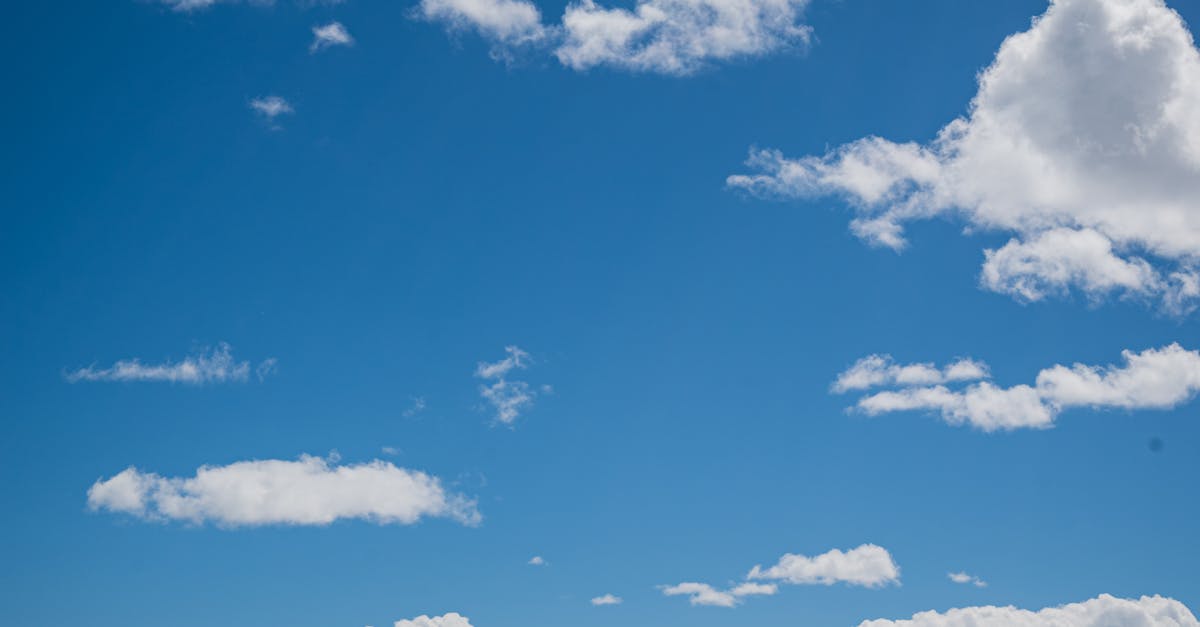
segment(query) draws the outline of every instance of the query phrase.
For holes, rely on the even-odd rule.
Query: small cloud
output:
[[[315,53],[328,48],[336,46],[353,46],[354,40],[345,27],[339,22],[335,21],[322,26],[313,26],[312,31],[314,38],[309,48],[310,53]]]
[[[425,410],[426,406],[427,406],[424,397],[411,397],[411,405],[401,413],[405,417],[413,417]]]
[[[396,447],[390,446],[382,446],[381,449],[383,453],[389,456],[397,456],[402,454],[402,450]]]
[[[282,115],[295,113],[292,105],[286,100],[281,97],[272,95],[270,96],[254,98],[249,103],[249,107],[267,121],[271,128],[276,130],[280,127],[275,124],[275,119]]]
[[[971,575],[965,572],[952,572],[947,574],[948,578],[955,583],[960,584],[970,584],[981,588],[987,586],[987,582],[976,576]]]
[[[523,410],[531,406],[538,393],[528,382],[507,378],[513,371],[526,369],[531,361],[529,354],[516,346],[506,346],[507,357],[496,362],[479,362],[476,367],[475,376],[488,382],[479,386],[481,397],[494,409],[496,421],[511,426]]]
[[[543,566],[548,564],[541,556],[534,556],[527,563],[528,565],[539,566]]]
[[[213,348],[200,350],[178,362],[167,361],[161,364],[147,364],[136,358],[117,361],[109,368],[98,368],[93,365],[64,374],[67,382],[166,382],[198,385],[208,383],[245,382],[248,378],[251,366],[249,361],[236,361],[233,356],[231,346],[223,342]],[[260,381],[273,372],[277,359],[268,357],[254,369]]]
[[[623,599],[611,594],[607,594],[590,599],[593,606],[603,606],[618,605],[623,603]]]

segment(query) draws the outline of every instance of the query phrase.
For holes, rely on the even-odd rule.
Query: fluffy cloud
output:
[[[526,381],[508,379],[509,373],[515,370],[526,369],[531,361],[529,354],[515,346],[509,346],[505,348],[508,357],[494,363],[482,362],[477,364],[475,376],[486,381],[479,386],[481,397],[493,408],[495,421],[509,425],[513,424],[523,410],[533,404],[537,393]]]
[[[858,140],[820,156],[789,159],[774,151],[754,151],[749,162],[759,172],[729,177],[728,184],[768,196],[843,195],[858,213],[851,229],[869,242],[897,249],[905,247],[904,223],[949,214],[961,217],[972,229],[1014,232],[1016,238],[1000,249],[987,251],[981,286],[1031,302],[1074,289],[1096,300],[1109,295],[1158,300],[1166,309],[1180,314],[1193,308],[1200,291],[1196,268],[1200,250],[1200,115],[1200,54],[1180,17],[1160,0],[1056,0],[1028,31],[1009,36],[980,78],[968,115],[949,123],[930,144],[898,143],[875,137]]]
[[[310,52],[314,53],[327,48],[335,46],[353,46],[354,40],[345,27],[339,22],[335,21],[322,26],[314,26],[312,30],[314,38],[310,46]]]
[[[533,556],[527,563],[528,565],[539,566],[543,566],[547,564],[544,558],[540,556]]]
[[[549,50],[564,66],[577,70],[603,66],[632,71],[682,75],[694,72],[711,63],[759,56],[807,44],[811,30],[799,21],[808,0],[639,0],[632,9],[603,7],[590,0],[569,3],[559,25],[543,25],[539,9],[529,0],[422,0],[420,11],[426,19],[443,22],[455,30],[473,29],[492,41],[495,56],[508,57],[514,48],[531,46]]]
[[[971,584],[977,587],[987,587],[987,582],[976,576],[971,575],[965,572],[952,572],[947,574],[948,578],[955,583],[962,584]]]
[[[623,599],[611,594],[607,594],[590,599],[591,604],[595,606],[603,606],[618,605],[623,603]]]
[[[906,620],[870,620],[862,622],[858,627],[1196,627],[1200,624],[1186,606],[1175,600],[1158,596],[1151,597],[1145,596],[1137,600],[1120,599],[1109,595],[1102,595],[1088,601],[1034,611],[1019,609],[1011,606],[1005,607],[984,606],[953,609],[943,613],[932,611],[919,613]]]
[[[1123,365],[1094,366],[1075,363],[1072,367],[1057,365],[1039,372],[1033,386],[1024,384],[1003,388],[986,381],[955,390],[942,385],[883,391],[861,398],[856,405],[857,409],[872,416],[890,412],[916,410],[936,411],[950,424],[968,424],[986,431],[1051,427],[1060,411],[1076,407],[1133,409],[1168,409],[1188,401],[1200,390],[1200,352],[1186,350],[1174,343],[1158,349],[1151,348],[1138,353],[1122,351]]]
[[[765,569],[756,565],[746,577],[750,580],[775,580],[793,584],[818,584],[831,585],[838,583],[868,587],[878,587],[899,581],[899,568],[888,551],[877,545],[865,544],[845,552],[835,549],[814,557],[794,554],[785,554],[776,565]]]
[[[667,596],[676,596],[685,595],[689,597],[689,604],[694,605],[725,607],[735,607],[741,603],[742,598],[749,596],[767,596],[776,594],[779,588],[774,584],[762,584],[750,582],[743,583],[727,590],[719,590],[707,584],[688,582],[675,585],[661,587],[663,594]]]
[[[452,612],[441,616],[436,616],[432,617],[423,615],[412,619],[395,621],[394,627],[472,627],[467,617]]]
[[[194,384],[234,382],[242,382],[248,379],[251,368],[249,361],[235,361],[229,343],[219,343],[216,347],[199,351],[179,362],[167,362],[160,364],[146,364],[137,359],[121,360],[106,368],[86,367],[64,374],[66,380],[72,383],[83,381],[96,382],[164,382]],[[253,369],[260,380],[274,372],[277,361],[269,357]]]
[[[861,390],[883,385],[927,385],[958,381],[978,380],[989,377],[987,364],[969,359],[959,359],[939,369],[932,363],[896,364],[891,356],[876,354],[861,359],[839,375],[832,387],[833,392],[841,393],[853,390]]]
[[[170,478],[129,468],[110,478],[96,481],[88,491],[88,508],[126,514],[149,520],[184,521],[195,524],[210,522],[227,527],[273,525],[326,525],[340,519],[363,519],[379,524],[413,524],[426,517],[446,517],[471,526],[482,520],[472,500],[446,491],[438,478],[378,460],[354,465],[337,465],[335,461],[304,455],[297,460],[261,460],[237,462],[224,466],[202,466],[193,477]]]

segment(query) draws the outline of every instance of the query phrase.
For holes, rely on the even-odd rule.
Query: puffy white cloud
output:
[[[623,599],[612,594],[604,594],[604,595],[592,598],[590,602],[595,606],[603,606],[618,605],[623,603]]]
[[[776,594],[778,590],[777,584],[763,584],[751,582],[742,583],[727,590],[719,590],[708,584],[689,582],[660,587],[665,596],[689,596],[689,604],[699,606],[734,607],[740,604],[743,598],[749,596],[767,596]]]
[[[452,612],[441,616],[435,616],[431,617],[425,615],[419,616],[413,619],[401,620],[395,622],[393,627],[472,627],[467,617],[461,615],[457,613]]]
[[[755,566],[746,577],[750,580],[776,580],[793,584],[818,584],[831,585],[839,583],[869,587],[876,587],[899,582],[900,571],[889,552],[881,546],[865,544],[848,551],[835,549],[813,557],[795,554],[785,554],[776,565],[764,569],[760,566]]]
[[[915,614],[910,620],[870,620],[860,623],[859,627],[1196,627],[1200,624],[1189,609],[1178,601],[1160,596],[1144,596],[1137,600],[1121,599],[1106,594],[1087,601],[1034,611],[1019,609],[1011,606],[1003,607],[987,606],[953,609],[943,613],[932,611]]]
[[[248,379],[251,368],[249,361],[235,361],[229,344],[223,342],[210,349],[202,349],[178,362],[167,362],[160,364],[147,364],[138,359],[120,360],[107,368],[86,367],[65,374],[66,381],[73,383],[82,381],[97,382],[164,382],[194,384],[234,382],[243,382]],[[273,358],[267,358],[254,369],[260,381],[274,371],[277,361]]]
[[[534,43],[542,39],[546,33],[541,21],[541,14],[537,7],[527,0],[421,0],[419,8],[422,16],[428,20],[441,22],[455,30],[474,30],[494,43],[497,53],[501,55],[503,46],[516,46]]]
[[[554,53],[564,65],[578,70],[603,65],[629,70],[676,74],[689,74],[710,62],[758,56],[808,43],[811,30],[798,22],[808,0],[642,0],[632,9],[600,7],[591,0],[583,0],[568,6],[562,21],[563,41]]]
[[[853,390],[861,390],[883,385],[928,385],[948,382],[976,380],[989,377],[988,367],[984,363],[970,359],[959,359],[939,369],[932,363],[897,364],[889,354],[873,354],[858,360],[849,368],[840,374],[832,386],[834,392],[841,393]]]
[[[568,4],[559,25],[544,25],[538,7],[528,0],[421,0],[421,14],[426,19],[443,22],[455,30],[473,29],[493,42],[493,56],[509,57],[514,49],[533,47],[549,50],[565,67],[580,70],[603,66],[632,71],[680,75],[692,73],[713,62],[755,57],[808,44],[811,29],[799,21],[808,0],[639,0],[633,8],[599,6],[594,0],[582,0]]]
[[[353,46],[354,40],[344,25],[336,21],[325,25],[312,27],[314,39],[310,45],[310,52],[314,53],[327,48],[335,46]]]
[[[540,556],[534,556],[526,563],[529,565],[539,566],[543,566],[547,564],[544,558]]]
[[[1061,411],[1075,407],[1135,409],[1168,409],[1188,401],[1200,390],[1200,352],[1186,350],[1174,343],[1164,347],[1147,349],[1139,353],[1122,351],[1123,365],[1094,366],[1075,363],[1071,366],[1056,365],[1040,371],[1033,386],[1023,384],[1002,388],[985,381],[954,391],[943,385],[883,391],[861,398],[855,407],[869,415],[912,410],[929,410],[938,412],[950,424],[968,424],[986,431],[1050,427]]]
[[[948,578],[955,583],[962,584],[970,584],[976,587],[987,587],[987,582],[976,576],[971,575],[965,572],[952,572],[947,574]]]
[[[489,381],[479,386],[481,397],[493,408],[495,420],[501,423],[512,425],[524,409],[532,405],[538,393],[527,382],[519,380],[511,380],[507,377],[513,370],[526,369],[531,361],[529,354],[515,346],[509,346],[505,348],[508,357],[493,363],[481,362],[477,364],[475,376]]]
[[[844,196],[858,213],[851,228],[869,242],[897,249],[904,247],[903,223],[948,214],[960,216],[972,229],[1015,232],[1016,239],[1000,249],[988,251],[981,285],[1029,301],[1075,289],[1094,299],[1114,294],[1156,298],[1175,313],[1190,310],[1199,294],[1195,269],[1200,255],[1200,115],[1200,55],[1183,20],[1160,0],[1055,0],[1031,28],[1005,39],[992,63],[979,77],[979,89],[966,116],[950,123],[927,145],[867,137],[818,156],[789,159],[774,151],[754,151],[749,162],[759,172],[729,177],[728,184],[770,196]]]
[[[193,477],[168,478],[131,467],[110,478],[96,481],[88,491],[88,508],[127,514],[148,520],[181,521],[197,524],[209,522],[228,527],[272,525],[326,525],[340,519],[363,519],[379,524],[412,524],[426,517],[446,517],[471,526],[482,520],[472,500],[446,491],[438,478],[378,460],[354,465],[338,465],[333,461],[305,455],[297,460],[260,460],[236,462],[225,466],[202,466]]]

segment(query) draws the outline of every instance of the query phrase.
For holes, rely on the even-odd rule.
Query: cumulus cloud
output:
[[[915,614],[910,620],[870,620],[860,623],[860,627],[1198,627],[1200,624],[1189,609],[1178,601],[1160,596],[1144,596],[1136,600],[1116,598],[1106,594],[1084,602],[1033,611],[1009,607],[986,606],[955,609],[942,613],[931,611]]]
[[[507,357],[496,362],[481,362],[477,364],[475,376],[486,381],[478,387],[483,400],[493,408],[495,421],[508,425],[513,424],[523,410],[531,406],[537,396],[537,392],[525,381],[511,379],[508,375],[515,370],[526,369],[532,361],[528,353],[515,346],[505,347]]]
[[[981,362],[969,359],[960,359],[940,368],[931,363],[897,364],[889,354],[875,354],[860,359],[845,371],[840,374],[832,386],[833,392],[842,393],[853,390],[862,390],[883,385],[927,385],[958,381],[966,381],[988,378],[989,374],[987,365]]]
[[[1005,388],[985,381],[954,390],[942,385],[883,391],[861,398],[856,405],[857,409],[871,416],[892,412],[917,410],[936,411],[949,424],[967,424],[986,431],[1051,427],[1060,411],[1081,406],[1096,409],[1170,409],[1190,400],[1200,388],[1200,352],[1186,350],[1174,343],[1164,347],[1147,349],[1139,353],[1122,351],[1123,365],[1094,366],[1077,363],[1071,366],[1056,365],[1038,372],[1034,385],[1021,384]]]
[[[310,45],[310,52],[313,53],[335,46],[353,46],[354,40],[345,27],[339,22],[335,21],[325,25],[312,27],[314,39]]]
[[[423,18],[446,23],[452,30],[474,30],[492,42],[495,56],[509,57],[514,48],[529,47],[548,50],[565,66],[579,71],[601,66],[631,71],[681,75],[693,73],[711,63],[756,57],[808,44],[811,29],[799,21],[808,0],[639,0],[633,8],[599,6],[594,0],[582,0],[568,4],[559,25],[544,25],[538,8],[528,0],[422,0],[420,11]]]
[[[697,606],[734,607],[740,604],[743,598],[749,596],[767,596],[776,594],[778,587],[774,584],[764,584],[748,582],[737,585],[727,590],[719,590],[707,584],[690,582],[686,582],[675,585],[660,587],[665,596],[676,596],[685,595],[689,597],[689,604]]]
[[[1095,300],[1111,295],[1156,300],[1168,311],[1182,314],[1194,308],[1199,292],[1196,266],[1200,250],[1200,115],[1200,55],[1183,20],[1160,0],[1055,0],[1030,29],[1006,38],[991,65],[979,75],[979,88],[966,116],[950,122],[930,144],[898,143],[872,136],[841,146],[824,155],[790,159],[773,150],[752,151],[749,163],[757,173],[729,177],[728,184],[767,196],[807,197],[833,195],[844,197],[857,213],[851,230],[869,242],[899,250],[905,246],[904,223],[944,215],[959,216],[973,230],[1011,232],[1016,237],[1002,248],[987,251],[981,286],[1029,302],[1075,290]]]
[[[441,616],[434,616],[432,617],[424,615],[411,619],[395,621],[394,627],[472,627],[467,617],[461,615],[457,613],[452,612]]]
[[[948,578],[955,583],[962,584],[970,584],[976,587],[987,587],[987,582],[978,577],[971,575],[965,572],[952,572],[947,574]]]
[[[473,500],[446,491],[438,478],[378,460],[354,465],[338,465],[336,461],[304,455],[297,460],[260,460],[236,462],[225,466],[202,466],[193,477],[164,477],[131,467],[112,477],[96,481],[88,491],[88,507],[96,512],[102,510],[154,521],[182,521],[194,524],[212,523],[227,527],[275,525],[327,525],[341,519],[361,519],[380,524],[413,524],[426,517],[446,517],[471,526],[482,521]]]
[[[547,564],[544,558],[540,556],[533,556],[527,563],[528,565],[539,566],[543,566]]]
[[[68,382],[166,382],[198,385],[208,383],[243,382],[248,379],[251,368],[250,361],[235,361],[230,344],[222,342],[210,349],[202,349],[178,362],[167,361],[161,364],[147,364],[136,358],[118,361],[108,368],[98,368],[94,365],[68,372],[64,376]],[[269,357],[253,369],[260,381],[275,371],[277,360]]]
[[[590,602],[595,606],[603,606],[618,605],[623,603],[623,599],[612,594],[604,594],[604,595],[592,598]]]
[[[873,544],[865,544],[848,551],[835,549],[813,557],[795,554],[785,554],[775,565],[765,569],[756,565],[747,576],[747,580],[774,580],[792,584],[815,584],[832,585],[838,583],[868,587],[877,587],[899,582],[900,571],[887,549]]]

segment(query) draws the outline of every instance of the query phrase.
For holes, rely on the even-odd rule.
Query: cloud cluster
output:
[[[432,617],[424,615],[411,619],[395,621],[394,627],[472,627],[467,617],[461,615],[457,613],[452,612],[441,616],[434,616]]]
[[[1071,366],[1056,365],[1038,372],[1034,385],[1023,384],[1002,388],[986,380],[956,390],[941,384],[882,391],[860,398],[855,408],[871,416],[892,412],[917,410],[936,411],[949,424],[967,424],[986,431],[1050,427],[1061,411],[1077,407],[1125,409],[1169,409],[1188,401],[1200,390],[1200,352],[1186,349],[1175,343],[1163,347],[1147,349],[1139,353],[1122,351],[1123,365],[1094,366],[1077,363]]]
[[[313,26],[312,31],[314,37],[309,49],[312,54],[328,48],[336,46],[353,46],[354,40],[344,25],[336,21],[334,21],[328,24],[320,26]]]
[[[486,380],[479,387],[479,392],[484,401],[493,408],[495,421],[508,425],[513,424],[523,410],[532,405],[538,393],[525,381],[513,380],[508,377],[509,373],[515,370],[526,369],[531,361],[529,354],[516,346],[509,346],[505,348],[507,355],[504,359],[492,363],[484,362],[478,363],[475,372],[475,377]]]
[[[863,390],[882,385],[928,385],[988,378],[989,374],[986,364],[970,359],[959,359],[939,369],[932,363],[897,364],[890,355],[876,354],[862,358],[845,371],[840,374],[832,386],[833,391],[839,393],[856,390]]]
[[[973,230],[1011,232],[1016,236],[1001,248],[986,251],[981,286],[1029,302],[1075,290],[1095,301],[1112,296],[1157,301],[1165,311],[1182,314],[1194,308],[1200,293],[1200,116],[1200,54],[1181,18],[1160,0],[1055,0],[1030,29],[1006,38],[991,65],[979,75],[979,88],[967,115],[945,126],[934,141],[925,145],[869,137],[841,146],[824,155],[790,159],[773,150],[753,151],[749,163],[758,173],[728,177],[728,184],[766,196],[808,197],[834,194],[846,198],[857,214],[851,229],[869,242],[899,250],[905,246],[904,223],[944,215],[957,215]]]
[[[877,545],[865,544],[848,551],[835,549],[813,557],[795,554],[786,554],[773,566],[767,568],[757,565],[747,574],[745,581],[723,590],[705,583],[687,582],[659,587],[665,596],[687,596],[691,605],[699,605],[731,608],[740,605],[746,597],[775,595],[778,591],[777,582],[798,585],[824,584],[829,585],[840,583],[873,588],[899,582],[899,568],[888,551]]]
[[[693,73],[711,63],[755,57],[808,44],[811,29],[799,22],[808,0],[639,0],[632,9],[599,6],[594,0],[582,0],[568,4],[559,25],[545,25],[538,7],[528,0],[421,0],[420,13],[426,19],[440,22],[455,30],[472,30],[490,40],[495,57],[509,57],[520,48],[546,49],[566,67],[579,71],[601,66],[631,71],[681,75]]]
[[[987,606],[953,609],[943,613],[932,611],[919,613],[906,620],[870,620],[860,623],[859,627],[1133,627],[1199,627],[1200,623],[1185,605],[1175,600],[1158,596],[1144,596],[1137,600],[1120,599],[1109,595],[1102,595],[1087,601],[1034,611],[1019,609],[1011,606],[1003,607]]]
[[[67,382],[164,382],[194,384],[240,382],[248,380],[251,369],[250,361],[235,361],[230,344],[222,342],[210,349],[202,349],[178,362],[167,362],[160,364],[147,364],[138,359],[120,360],[107,368],[85,367],[64,374]],[[274,372],[277,361],[269,357],[253,369],[260,380]]]
[[[777,585],[748,582],[740,584],[726,590],[719,590],[710,585],[701,583],[686,582],[671,586],[661,586],[664,595],[669,596],[685,595],[689,597],[689,604],[700,606],[734,607],[740,604],[743,598],[750,596],[768,596],[776,594],[778,590]]]
[[[96,481],[88,491],[88,508],[132,515],[141,519],[202,524],[209,522],[228,527],[274,525],[327,525],[340,519],[361,519],[380,524],[413,524],[426,517],[446,517],[471,526],[482,521],[473,501],[445,490],[438,478],[378,460],[354,465],[337,465],[335,461],[304,455],[297,460],[260,460],[236,462],[225,466],[202,466],[193,477],[169,478],[131,467],[112,477]]]

